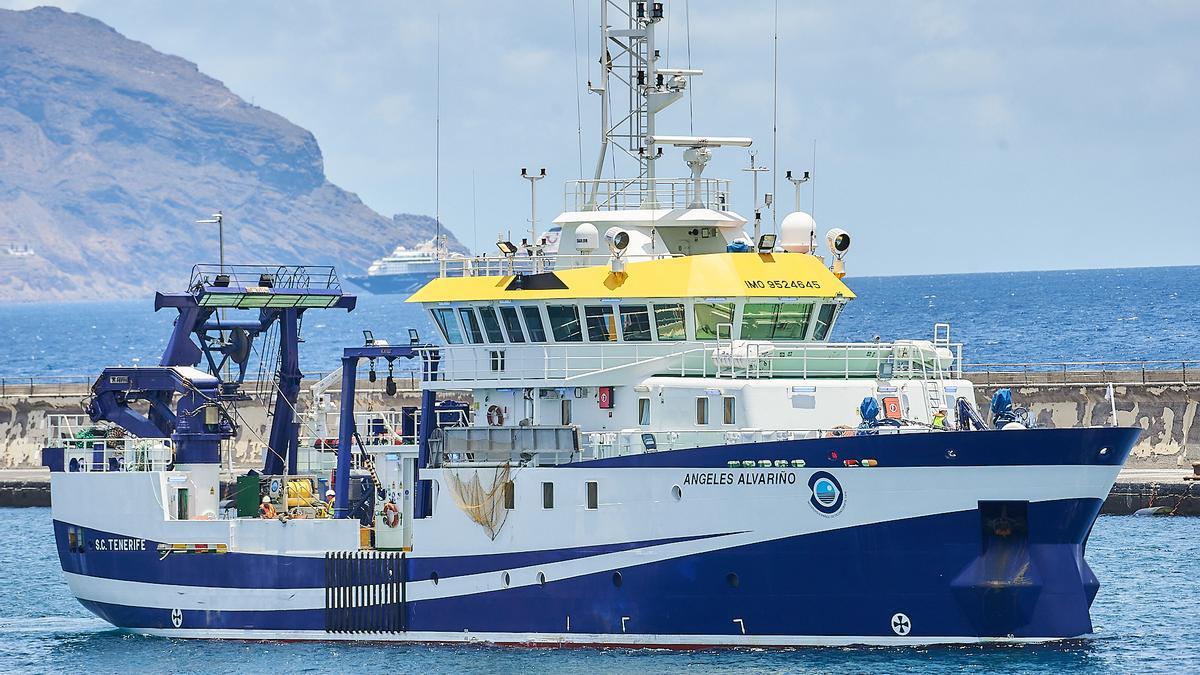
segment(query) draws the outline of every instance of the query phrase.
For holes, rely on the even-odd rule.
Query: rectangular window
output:
[[[821,306],[817,317],[813,335],[813,339],[818,341],[825,340],[829,333],[838,305],[836,304],[828,303]]]
[[[522,306],[521,311],[529,336],[529,342],[540,343],[546,342],[546,335],[539,308],[538,307]]]
[[[489,352],[490,354],[490,363],[492,371],[500,372],[505,370],[505,350],[494,350]]]
[[[543,482],[542,485],[543,509],[552,509],[554,506],[554,484],[551,482]]]
[[[462,344],[463,340],[460,328],[457,320],[452,309],[446,308],[437,308],[432,310],[433,316],[436,323],[449,344]]]
[[[489,307],[480,307],[479,312],[488,341],[492,343],[502,343],[505,341],[497,317],[493,308]]]
[[[525,339],[517,312],[515,308],[510,306],[502,306],[498,309],[510,342],[515,343],[524,343]]]
[[[747,303],[743,310],[740,338],[747,340],[768,340],[773,338],[779,307],[778,303]]]
[[[650,341],[652,336],[648,308],[644,305],[620,305],[621,329],[622,338],[626,341]]]
[[[585,306],[585,313],[589,342],[608,342],[616,340],[615,319],[613,307],[608,305],[600,306]]]
[[[805,338],[812,305],[805,303],[788,304],[768,303],[747,303],[743,309],[741,335],[741,339],[786,340],[801,340]]]
[[[650,424],[650,398],[638,398],[638,415],[639,425],[646,426]]]
[[[561,425],[566,426],[571,424],[571,412],[572,403],[570,399],[563,399],[561,402]]]
[[[812,305],[808,303],[798,303],[796,304],[784,304],[780,306],[776,328],[774,334],[774,339],[793,340],[803,340],[807,334],[808,324],[812,310]]]
[[[588,481],[586,484],[586,508],[590,510],[594,510],[598,508],[598,483],[594,481]]]
[[[686,326],[684,304],[654,304],[655,321],[659,341],[681,341],[686,339]]]
[[[504,508],[507,510],[511,510],[515,509],[515,486],[513,481],[507,481],[504,485]]]
[[[731,323],[734,309],[733,303],[695,303],[695,322],[696,340],[714,340],[718,338],[719,325]],[[720,337],[726,338],[731,336],[723,333]]]
[[[708,425],[708,397],[698,397],[696,400],[696,425]]]
[[[465,327],[468,339],[473,344],[481,344],[484,340],[480,325],[473,309],[469,308],[460,308],[459,313],[462,318],[464,327]]]
[[[547,307],[548,317],[555,342],[582,342],[582,335],[577,306],[572,305],[549,305]]]
[[[723,424],[728,425],[734,425],[736,421],[735,411],[736,405],[735,397],[727,396],[723,398]]]

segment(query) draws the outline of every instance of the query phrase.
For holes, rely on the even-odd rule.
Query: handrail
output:
[[[728,179],[703,178],[698,181],[691,178],[640,178],[580,180],[566,182],[564,186],[564,211],[606,211],[610,210],[702,208],[725,210],[729,207],[731,183]]]

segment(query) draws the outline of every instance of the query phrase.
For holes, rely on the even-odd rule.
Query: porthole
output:
[[[737,574],[732,572],[727,575],[726,580],[728,585],[732,588],[738,588],[740,582]]]
[[[547,580],[546,575],[542,572],[537,573],[537,580],[539,584],[544,586]]]
[[[682,497],[682,491],[680,485],[674,485],[671,490],[672,496],[675,501],[680,501]]]
[[[621,587],[623,582],[622,576],[619,571],[613,573],[612,578],[612,582],[615,587]]]
[[[505,587],[509,586],[511,581],[510,575],[507,571],[502,574],[502,582]]]
[[[431,573],[430,578],[434,585],[437,585],[439,581],[439,576],[436,572],[432,572],[434,573]]]

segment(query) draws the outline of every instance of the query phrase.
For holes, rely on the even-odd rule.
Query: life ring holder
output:
[[[384,505],[382,514],[385,524],[390,528],[397,528],[399,521],[399,512],[394,502],[389,502]]]
[[[487,411],[487,421],[490,426],[504,426],[504,410],[498,405],[491,405]]]

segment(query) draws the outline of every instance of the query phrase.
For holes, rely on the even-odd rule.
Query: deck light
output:
[[[775,247],[777,239],[777,234],[764,234],[758,239],[757,248],[759,253],[770,253]]]
[[[499,241],[496,245],[502,254],[507,257],[512,257],[518,250],[516,246],[510,241]]]
[[[230,283],[230,274],[217,274],[213,282],[213,286],[218,287],[229,287]]]
[[[266,288],[274,288],[274,276],[270,274],[260,274],[259,282],[258,286]]]

